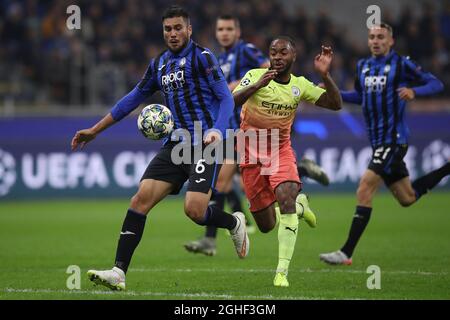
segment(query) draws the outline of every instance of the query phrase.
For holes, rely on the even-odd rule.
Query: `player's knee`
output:
[[[189,202],[185,204],[185,214],[192,220],[197,223],[200,223],[204,221],[205,212],[206,210],[202,208],[204,207],[193,202]]]
[[[138,193],[131,198],[130,204],[130,208],[138,212],[145,214],[147,214],[150,209],[150,206],[147,199]]]
[[[258,229],[263,233],[267,233],[271,231],[275,227],[275,223],[264,223],[262,224],[256,224],[258,225]]]
[[[372,199],[372,192],[370,188],[366,184],[362,183],[363,184],[360,184],[357,190],[357,198],[359,203],[370,203]]]
[[[295,199],[297,195],[297,192],[286,192],[288,193],[277,194],[277,201],[279,205],[280,209],[281,212],[286,213],[291,213],[296,212]]]
[[[296,210],[295,199],[289,198],[287,198],[283,203],[279,203],[280,211],[283,213],[292,213],[296,212]]]
[[[415,201],[415,196],[406,196],[408,197],[399,198],[398,200],[399,204],[403,207],[408,207],[412,205]]]

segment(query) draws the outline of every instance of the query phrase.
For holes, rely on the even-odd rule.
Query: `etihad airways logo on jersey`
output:
[[[285,104],[281,104],[264,101],[262,101],[261,105],[269,115],[271,115],[281,117],[289,117],[294,113],[297,108],[297,104],[293,105]]]
[[[296,110],[298,105],[297,104],[293,105],[285,104],[280,104],[264,101],[262,101],[262,106],[265,108],[276,110],[291,111]]]
[[[367,76],[365,79],[365,86],[368,93],[375,92],[382,92],[385,88],[387,80],[387,76]]]
[[[184,70],[178,70],[180,71],[173,72],[162,76],[161,78],[161,82],[163,91],[167,93],[168,92],[176,90],[182,88],[185,83],[184,72]]]

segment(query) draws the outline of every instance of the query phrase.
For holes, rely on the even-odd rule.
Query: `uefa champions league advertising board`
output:
[[[73,197],[128,197],[136,191],[140,178],[148,164],[161,146],[161,141],[154,142],[144,138],[137,128],[135,117],[129,117],[101,134],[81,151],[71,152],[70,147],[71,139],[78,128],[89,127],[99,119],[95,118],[0,118],[0,199],[68,198]],[[324,187],[304,178],[304,191],[323,192],[356,191],[358,181],[368,164],[372,151],[367,138],[362,116],[343,111],[338,114],[320,113],[300,113],[293,126],[292,143],[298,157],[305,156],[316,161],[326,171],[330,178],[330,186]],[[441,166],[450,158],[450,113],[416,113],[407,115],[407,122],[411,131],[409,150],[405,159],[412,179]],[[444,179],[438,189],[450,189],[449,179]]]

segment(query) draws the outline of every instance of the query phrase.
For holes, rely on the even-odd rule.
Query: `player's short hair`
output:
[[[164,11],[162,18],[162,21],[169,18],[181,17],[185,20],[188,25],[190,24],[190,18],[188,12],[183,8],[177,5],[172,5]]]
[[[216,20],[233,20],[236,28],[240,28],[240,24],[239,20],[236,16],[229,14],[223,14],[219,16],[218,16]]]
[[[296,49],[295,41],[289,36],[283,35],[281,35],[276,37],[270,42],[272,43],[276,40],[283,40],[287,42],[291,45],[294,50]]]
[[[379,23],[381,24],[374,25],[374,27],[382,28],[386,29],[391,36],[393,36],[393,28],[388,24],[384,22]]]

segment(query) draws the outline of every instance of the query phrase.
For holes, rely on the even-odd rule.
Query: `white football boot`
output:
[[[243,259],[248,255],[249,249],[250,244],[248,235],[246,231],[246,226],[245,215],[241,212],[236,212],[232,215],[237,218],[237,222],[236,227],[232,230],[230,230],[231,239],[233,240],[235,248],[239,258]]]
[[[97,285],[102,285],[107,287],[111,289],[120,291],[125,290],[125,274],[120,268],[114,267],[110,270],[99,271],[97,270],[89,270],[87,273],[89,280],[93,282]]]
[[[351,265],[352,263],[352,259],[347,257],[345,253],[340,250],[337,251],[329,253],[324,253],[319,255],[321,261],[323,261],[326,263],[333,265]]]

